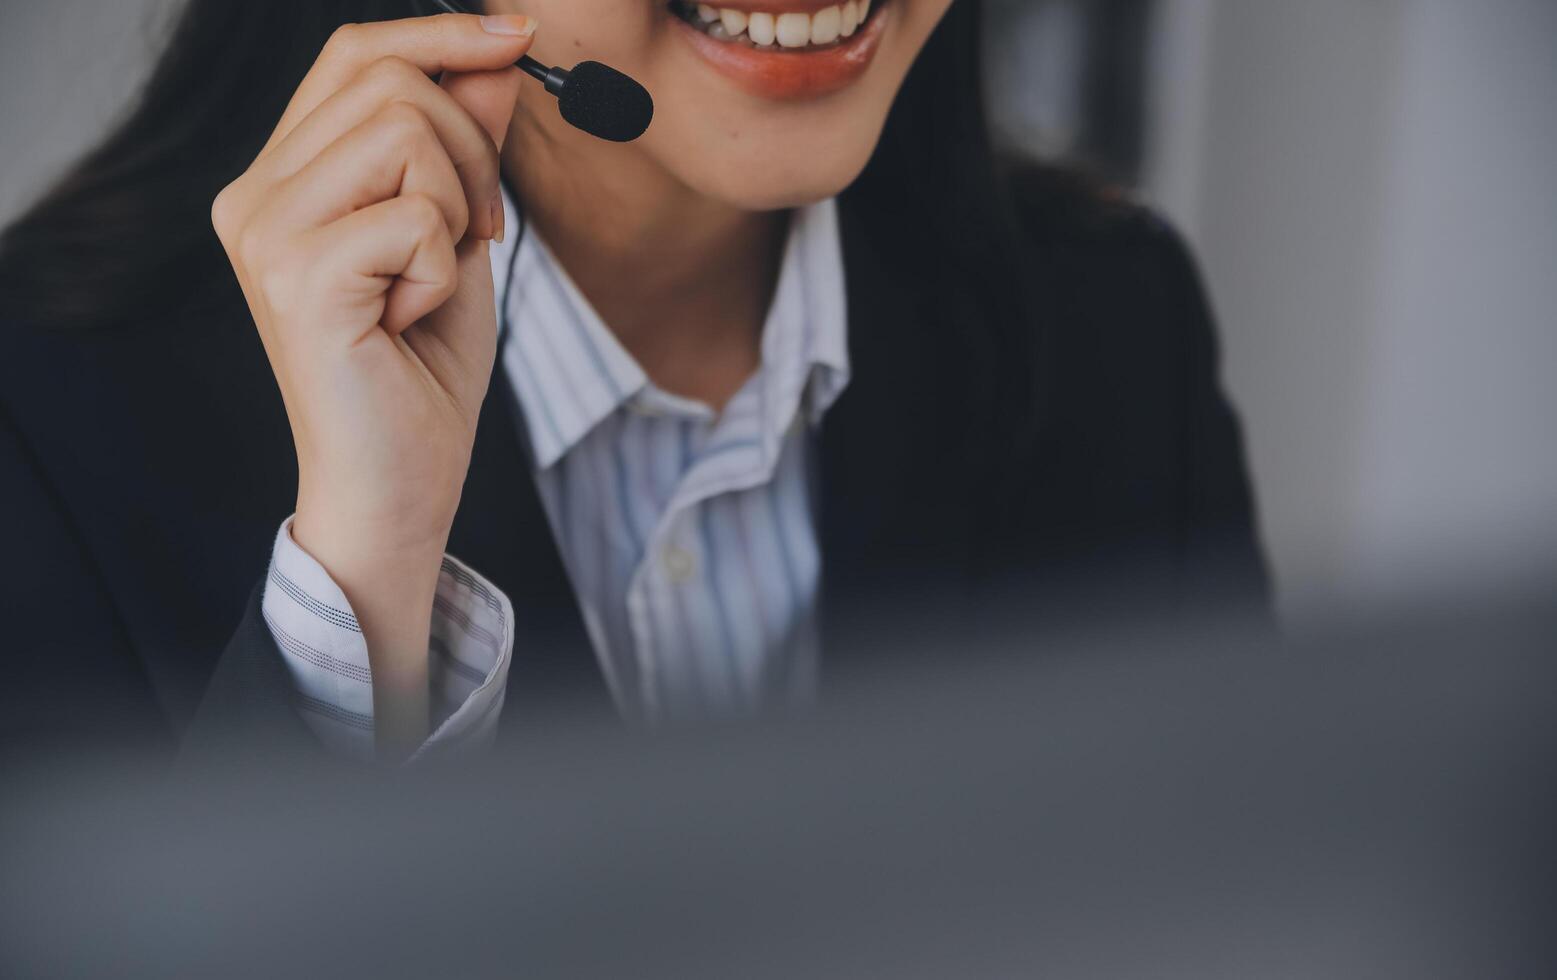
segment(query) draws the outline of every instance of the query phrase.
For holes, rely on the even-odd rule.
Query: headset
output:
[[[598,138],[614,142],[630,142],[641,136],[651,123],[654,109],[652,97],[644,87],[631,77],[608,66],[594,61],[581,62],[569,70],[558,67],[548,68],[526,54],[515,66],[543,84],[547,91],[556,97],[562,118],[575,127]],[[455,0],[413,0],[419,15],[428,15],[441,11],[459,14],[471,13]]]

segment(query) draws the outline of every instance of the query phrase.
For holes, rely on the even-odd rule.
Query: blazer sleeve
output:
[[[167,748],[172,745],[145,669],[130,647],[127,635],[84,544],[4,407],[0,404],[0,494],[5,545],[0,567],[0,602],[4,657],[0,675],[0,727],[7,756],[25,756],[52,749],[67,749],[103,743]]]
[[[267,751],[319,753],[290,702],[288,677],[259,611],[259,584],[220,659],[207,694],[191,728],[177,740],[88,547],[51,482],[4,407],[0,403],[0,494],[5,546],[0,566],[0,622],[4,663],[0,670],[0,747],[7,765],[26,765],[52,753],[112,748],[143,749],[162,758],[173,754],[179,740],[195,754],[208,757],[264,745]]]
[[[263,757],[268,761],[323,760],[326,755],[294,706],[294,685],[262,613],[263,577],[251,591],[242,619],[223,651],[196,714],[181,741],[180,764],[187,767],[216,766],[241,758]]]

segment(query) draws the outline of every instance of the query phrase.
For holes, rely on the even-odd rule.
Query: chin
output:
[[[835,196],[852,184],[863,170],[874,149],[876,131],[863,140],[857,130],[844,139],[815,138],[808,140],[752,138],[722,143],[693,157],[678,154],[663,161],[686,185],[702,195],[747,211],[766,211],[804,206]]]
[[[665,108],[642,142],[645,150],[695,192],[745,210],[764,211],[802,206],[838,195],[857,179],[874,152],[891,105],[895,86],[883,86],[879,91],[863,85],[821,100],[788,103],[754,99],[743,93],[713,86],[691,86],[677,98],[664,99]]]

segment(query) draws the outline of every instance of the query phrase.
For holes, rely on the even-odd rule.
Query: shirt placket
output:
[[[675,490],[655,526],[628,591],[629,616],[637,647],[645,701],[658,713],[669,707],[663,703],[664,682],[674,675],[679,682],[670,695],[679,701],[687,697],[686,677],[668,669],[666,658],[675,654],[666,635],[655,635],[654,624],[663,632],[674,611],[666,608],[652,615],[650,593],[652,585],[673,604],[685,600],[677,591],[690,589],[707,571],[710,558],[694,525],[700,508],[721,495],[749,490],[772,480],[779,447],[771,426],[772,392],[770,379],[759,377],[754,388],[739,392],[720,421],[702,430],[701,437],[689,440],[687,460]],[[728,443],[724,441],[738,419],[749,420],[756,417],[756,436]],[[700,662],[690,668],[706,681],[714,672],[710,663]],[[732,680],[740,697],[748,694],[743,676],[738,670]],[[698,649],[706,649],[708,638],[699,636]]]

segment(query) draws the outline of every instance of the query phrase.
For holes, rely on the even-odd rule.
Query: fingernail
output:
[[[490,34],[508,36],[531,37],[535,32],[538,23],[527,15],[507,14],[482,16],[480,22],[484,31]]]
[[[503,199],[500,193],[492,202],[491,206],[493,227],[493,240],[500,244],[504,242],[506,227],[506,217]]]

